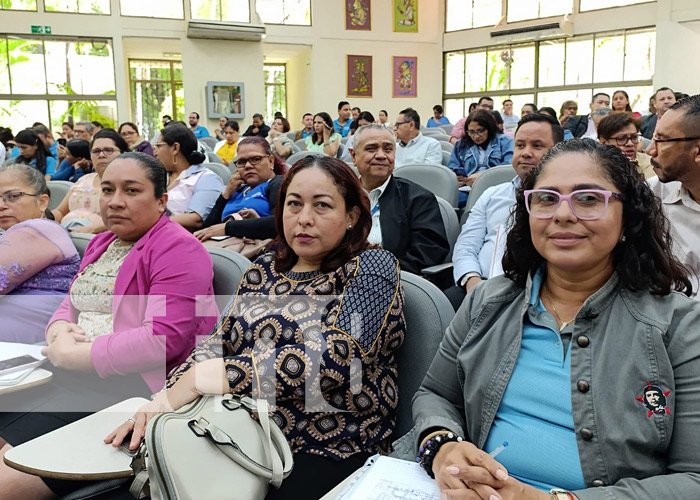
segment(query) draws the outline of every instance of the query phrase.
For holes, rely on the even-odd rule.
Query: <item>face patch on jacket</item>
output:
[[[643,388],[641,397],[636,397],[635,400],[642,403],[647,408],[647,417],[649,418],[654,414],[671,414],[671,412],[667,405],[667,397],[671,392],[670,390],[664,391],[659,387],[648,382],[646,386]]]

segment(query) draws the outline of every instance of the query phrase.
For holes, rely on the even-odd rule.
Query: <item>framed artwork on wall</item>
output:
[[[371,0],[345,0],[345,30],[371,30]]]
[[[393,0],[393,32],[405,32],[418,33],[418,4],[419,0]]]
[[[417,97],[417,57],[393,56],[393,75],[392,82],[393,88],[392,97]]]
[[[372,56],[364,55],[346,55],[346,71],[347,91],[346,93],[348,97],[372,97],[372,87],[373,83],[372,74]]]
[[[244,84],[241,82],[207,82],[208,118],[218,118],[222,117],[235,118],[244,118],[245,114],[244,97]]]

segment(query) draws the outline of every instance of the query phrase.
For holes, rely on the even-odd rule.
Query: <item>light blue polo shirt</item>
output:
[[[335,130],[338,133],[343,137],[347,137],[349,135],[350,131],[350,126],[353,121],[351,117],[344,125],[340,125],[338,119],[334,120],[333,122]]]
[[[586,488],[581,468],[571,406],[570,353],[571,342],[562,342],[555,319],[544,307],[538,296],[545,272],[541,268],[532,279],[531,303],[524,321],[521,349],[485,444],[485,451],[490,451],[508,440],[509,446],[496,458],[514,478],[542,490],[557,488],[576,490]]]

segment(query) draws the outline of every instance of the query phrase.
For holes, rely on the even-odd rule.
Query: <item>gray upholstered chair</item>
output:
[[[220,163],[216,163],[210,162],[212,163],[204,163],[203,165],[210,170],[218,175],[222,180],[225,186],[227,183],[231,176],[232,172],[229,168]]]
[[[462,225],[466,220],[469,213],[480,196],[490,187],[510,181],[515,177],[516,173],[511,165],[500,165],[488,169],[481,173],[472,185],[462,219]]]
[[[213,279],[214,291],[217,297],[217,304],[220,311],[223,311],[230,298],[234,296],[237,290],[243,275],[251,264],[251,261],[242,255],[231,250],[223,248],[206,246],[213,263],[214,281]]]
[[[82,260],[84,256],[86,248],[91,239],[96,235],[93,234],[71,232],[70,235],[72,241]]]
[[[424,187],[436,195],[447,201],[455,208],[457,208],[459,199],[458,191],[457,178],[453,171],[443,165],[421,164],[403,166],[394,170],[393,175],[410,180]]]
[[[70,190],[74,183],[68,181],[58,180],[54,180],[46,182],[50,192],[49,210],[53,210],[57,208],[63,200]]]
[[[210,137],[205,137],[198,139],[198,141],[207,145],[207,146],[213,150],[216,145],[218,141],[215,137],[208,136]]]
[[[300,151],[289,156],[286,161],[287,165],[291,167],[295,163],[299,160],[307,156],[312,155],[324,155],[324,153],[305,151]]]

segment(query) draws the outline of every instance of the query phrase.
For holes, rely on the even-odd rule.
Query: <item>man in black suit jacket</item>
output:
[[[265,138],[269,134],[270,127],[264,123],[264,119],[262,115],[258,113],[253,115],[253,124],[248,127],[246,131],[241,135],[246,136],[257,136]]]
[[[647,116],[643,121],[641,129],[642,136],[648,139],[651,139],[656,128],[658,121],[668,109],[676,103],[675,94],[673,90],[667,87],[660,87],[654,94],[652,99],[656,113]]]
[[[422,269],[443,262],[449,252],[449,247],[437,200],[433,194],[418,184],[405,179],[393,177],[396,144],[394,135],[381,124],[369,124],[359,128],[355,134],[351,153],[354,163],[360,172],[362,185],[369,194],[373,220],[373,227],[368,239],[372,243],[378,244],[395,255],[400,263],[401,269],[418,275]]]
[[[591,118],[591,114],[586,115],[578,115],[570,117],[566,122],[563,129],[570,131],[574,137],[579,138],[584,136],[588,137],[591,131],[596,132]],[[610,98],[608,94],[602,93],[596,93],[593,97],[589,106],[591,113],[600,108],[610,106]]]

